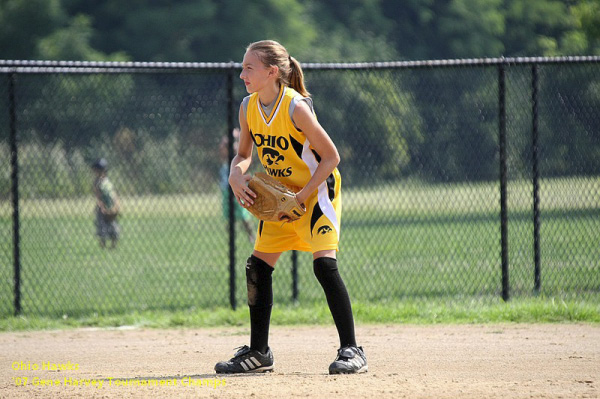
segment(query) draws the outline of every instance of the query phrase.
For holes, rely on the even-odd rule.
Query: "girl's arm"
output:
[[[252,158],[253,145],[249,130],[242,106],[240,106],[239,113],[240,135],[238,150],[232,161],[230,170],[229,183],[236,199],[240,205],[245,206],[253,203],[252,198],[256,198],[256,194],[251,191],[247,186],[248,181],[251,180],[251,175],[245,175],[251,164]]]
[[[321,158],[321,160],[314,174],[304,188],[297,194],[297,198],[300,203],[304,203],[309,196],[317,189],[320,184],[326,180],[340,162],[340,157],[335,145],[327,133],[317,120],[308,104],[304,101],[299,101],[293,113],[293,120],[297,127],[305,134],[311,145]]]

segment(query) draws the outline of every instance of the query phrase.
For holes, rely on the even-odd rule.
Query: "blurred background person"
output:
[[[111,242],[111,248],[115,248],[119,239],[120,233],[120,227],[117,221],[120,211],[120,201],[112,183],[108,178],[107,174],[108,164],[105,158],[100,158],[91,165],[95,176],[93,185],[93,189],[96,199],[95,217],[96,233],[99,238],[100,246],[105,249],[107,237]]]

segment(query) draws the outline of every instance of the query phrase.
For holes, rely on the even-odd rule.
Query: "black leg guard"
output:
[[[340,347],[351,346],[356,346],[353,316],[350,299],[346,288],[337,268],[337,260],[332,258],[322,257],[314,260],[313,267],[314,273],[324,290],[329,308],[333,317],[338,333],[340,340]]]
[[[251,340],[250,347],[263,353],[266,353],[268,346],[268,340],[271,310],[273,302],[272,279],[272,274],[274,269],[262,260],[253,255],[247,260],[246,269],[246,274],[248,297],[248,304],[250,312],[251,332]]]

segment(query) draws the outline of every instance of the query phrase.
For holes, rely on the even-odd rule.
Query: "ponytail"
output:
[[[300,64],[295,58],[290,56],[289,59],[291,71],[288,78],[289,82],[289,86],[295,90],[304,97],[310,97],[310,94],[307,90],[304,83],[304,75]]]

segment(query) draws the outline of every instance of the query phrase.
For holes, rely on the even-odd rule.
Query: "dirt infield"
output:
[[[275,356],[275,371],[266,375],[215,375],[212,368],[216,362],[230,357],[235,346],[247,343],[247,330],[238,328],[154,330],[136,329],[97,330],[83,329],[64,331],[0,333],[0,397],[20,398],[41,397],[86,397],[109,398],[125,397],[308,398],[516,398],[600,398],[600,326],[568,325],[359,326],[356,333],[368,356],[369,373],[351,376],[329,376],[327,366],[334,359],[337,342],[334,327],[272,327],[271,343]]]

